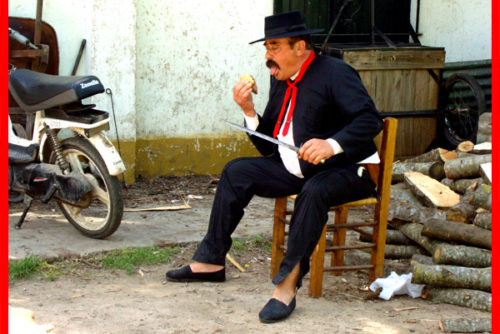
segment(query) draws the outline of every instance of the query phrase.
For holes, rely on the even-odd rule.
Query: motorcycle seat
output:
[[[59,76],[46,74],[24,69],[15,69],[9,76],[9,91],[23,110],[28,111],[35,111],[45,109],[79,101],[85,98],[104,92],[104,87],[98,78],[94,76]]]
[[[17,164],[28,163],[32,162],[36,159],[39,145],[35,143],[33,143],[28,146],[23,146],[9,143],[8,150],[8,160],[9,164],[14,163],[12,164]]]

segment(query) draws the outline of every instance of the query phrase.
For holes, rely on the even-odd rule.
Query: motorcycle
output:
[[[9,109],[9,202],[24,197],[25,208],[15,228],[20,228],[31,205],[33,199],[40,199],[44,204],[55,199],[67,220],[84,235],[93,238],[103,239],[115,232],[120,225],[123,213],[123,202],[121,192],[121,185],[117,177],[126,170],[119,153],[103,132],[109,129],[109,116],[107,112],[95,109],[95,104],[83,104],[82,100],[105,91],[98,77],[92,76],[57,76],[11,67],[9,71],[9,92],[19,107]]]

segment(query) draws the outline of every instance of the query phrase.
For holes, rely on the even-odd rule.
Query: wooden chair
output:
[[[379,199],[372,197],[343,204],[329,209],[335,212],[335,218],[333,224],[329,222],[326,224],[319,241],[311,257],[310,280],[309,294],[314,297],[321,297],[322,291],[323,271],[333,271],[334,275],[341,275],[344,270],[352,270],[369,269],[369,282],[383,275],[388,209],[390,197],[390,190],[392,174],[392,166],[394,157],[397,125],[397,120],[393,118],[385,118],[381,139],[376,141],[380,158],[380,164],[369,164],[365,165],[377,185],[377,192]],[[286,226],[289,222],[285,217],[293,212],[287,209],[287,198],[295,199],[295,195],[287,197],[277,198],[275,204],[271,263],[271,278],[277,273],[285,252],[285,236],[289,233],[285,232]],[[347,224],[347,217],[349,208],[362,206],[365,205],[375,205],[375,214],[372,222],[351,223]],[[371,248],[371,257],[370,264],[348,266],[344,266],[344,250]],[[346,233],[347,228],[361,233],[371,235],[372,242],[362,246],[345,245]],[[333,232],[333,246],[326,248],[326,232]],[[332,252],[331,267],[324,267],[325,252]],[[373,233],[368,233],[359,227],[368,226],[373,227]]]

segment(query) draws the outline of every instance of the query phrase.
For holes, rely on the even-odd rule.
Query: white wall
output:
[[[423,45],[441,47],[445,47],[446,55],[446,62],[467,61],[474,60],[491,59],[491,0],[421,0],[420,9],[420,18],[419,31],[423,35],[419,38]],[[413,0],[412,5],[416,5],[416,0]]]
[[[227,119],[242,119],[242,114],[232,98],[232,87],[242,73],[249,73],[254,75],[262,91],[254,98],[257,110],[263,110],[267,101],[266,92],[269,87],[269,75],[264,63],[264,48],[259,44],[251,46],[247,43],[263,36],[264,16],[272,14],[272,1],[221,0],[203,1],[198,0],[172,1],[145,0],[137,2],[137,108],[138,136],[150,136],[163,135],[176,137],[229,132],[229,128],[223,121]]]

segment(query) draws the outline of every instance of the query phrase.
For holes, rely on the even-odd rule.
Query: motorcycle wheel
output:
[[[111,176],[108,171],[102,158],[92,144],[82,137],[77,136],[66,139],[61,142],[61,151],[70,165],[72,170],[80,170],[94,185],[94,189],[75,205],[62,202],[58,203],[64,215],[72,225],[84,235],[92,238],[103,239],[114,233],[121,223],[123,212],[123,202],[121,194],[121,186],[116,176]],[[56,153],[52,152],[49,159],[49,163],[56,163]]]

